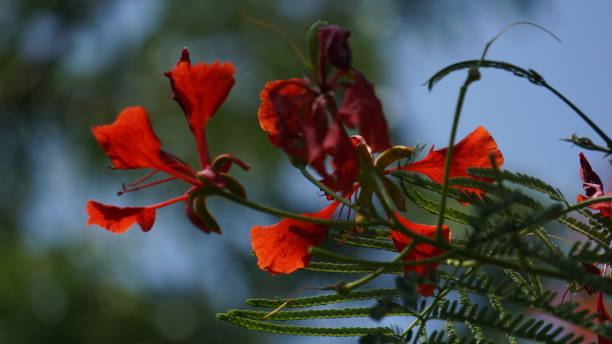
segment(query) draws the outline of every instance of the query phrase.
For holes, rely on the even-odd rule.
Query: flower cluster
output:
[[[316,213],[304,213],[300,219],[285,218],[275,225],[252,227],[250,235],[253,249],[260,268],[272,274],[286,274],[308,266],[311,258],[310,248],[325,242],[331,226],[307,219],[333,220],[343,200],[359,199],[354,217],[355,225],[350,235],[360,235],[359,223],[368,220],[370,215],[361,209],[372,208],[372,198],[381,191],[372,180],[380,180],[384,192],[398,196],[398,186],[387,177],[396,169],[423,175],[438,183],[443,183],[447,148],[429,151],[423,159],[395,167],[391,165],[413,155],[414,148],[406,146],[392,146],[381,103],[372,85],[361,72],[352,66],[348,31],[333,25],[319,27],[317,34],[318,49],[314,67],[306,77],[267,82],[260,94],[261,101],[258,112],[259,123],[273,145],[284,150],[298,168],[315,170],[321,178],[320,183],[336,194],[333,200]],[[114,123],[92,128],[94,136],[116,169],[150,169],[149,173],[142,179],[125,186],[119,194],[138,190],[173,180],[181,180],[189,185],[186,192],[159,204],[134,207],[120,207],[92,201],[87,202],[88,224],[95,224],[115,233],[122,233],[137,223],[143,231],[149,231],[153,225],[157,209],[170,204],[185,202],[187,216],[196,227],[205,232],[222,232],[206,206],[206,196],[228,191],[243,200],[246,195],[243,186],[227,173],[234,163],[247,170],[249,166],[231,154],[223,154],[211,159],[206,138],[206,124],[225,100],[234,83],[234,68],[231,63],[191,64],[188,51],[183,50],[177,65],[165,75],[169,78],[174,98],[183,110],[195,139],[200,166],[194,169],[177,157],[161,149],[161,143],[154,132],[146,110],[141,107],[124,108]],[[474,178],[491,182],[487,179],[472,177],[468,172],[468,168],[502,166],[503,157],[490,133],[484,127],[479,127],[453,146],[449,176]],[[397,219],[389,237],[400,252],[410,245],[412,249],[403,256],[403,261],[412,262],[443,255],[445,250],[427,243],[411,244],[415,237],[433,238],[439,233],[444,242],[450,243],[452,235],[450,227],[413,223],[395,210],[385,209],[386,217]],[[588,198],[603,194],[601,182],[585,161],[583,176]],[[405,273],[413,271],[423,276],[430,276],[439,265],[435,261],[425,264],[406,264]],[[426,282],[418,288],[423,297],[434,295],[434,286]],[[401,195],[393,198],[398,211],[406,211],[405,201]],[[159,172],[167,174],[166,178],[143,184]],[[482,196],[482,190],[461,187],[463,191]],[[599,206],[603,214],[610,210],[604,206]]]
[[[195,65],[191,65],[188,49],[184,49],[177,64],[172,71],[165,74],[170,80],[174,98],[179,104],[185,114],[196,142],[200,164],[199,170],[195,170],[177,157],[161,149],[161,143],[154,132],[146,110],[138,106],[126,108],[118,116],[114,123],[91,128],[94,136],[112,162],[112,168],[121,169],[150,169],[151,171],[142,179],[127,185],[134,188],[121,190],[119,194],[138,190],[173,180],[182,180],[190,185],[189,189],[183,194],[161,203],[143,207],[121,207],[89,201],[86,206],[89,217],[88,224],[96,224],[114,233],[124,233],[136,222],[144,232],[150,230],[154,223],[157,209],[181,201],[185,203],[187,216],[195,226],[206,233],[215,232],[221,234],[219,227],[206,208],[205,195],[216,188],[227,188],[243,196],[243,191],[239,183],[227,174],[234,163],[245,169],[250,167],[232,154],[222,154],[211,160],[206,139],[206,123],[217,111],[228,95],[234,83],[234,66],[230,63],[214,63],[210,65],[201,62]],[[158,172],[162,172],[170,176],[144,185],[140,185]]]

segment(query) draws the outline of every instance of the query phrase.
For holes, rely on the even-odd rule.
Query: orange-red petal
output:
[[[311,258],[308,252],[309,247],[321,244],[327,236],[329,230],[328,226],[320,225],[293,219],[286,218],[276,224],[268,226],[256,226],[252,228],[250,233],[253,250],[258,258],[258,266],[263,270],[268,272],[273,275],[286,274],[307,266]],[[339,203],[333,202],[319,212],[312,214],[306,213],[301,215],[317,218],[326,219],[331,218]]]
[[[133,224],[138,223],[142,230],[146,232],[150,230],[155,220],[155,209],[151,207],[119,207],[100,203],[93,201],[88,201],[86,207],[87,213],[89,217],[88,221],[88,225],[95,224],[112,232],[120,234],[126,232]]]
[[[159,169],[163,164],[160,158],[161,144],[154,132],[147,113],[145,109],[139,106],[125,108],[118,116],[113,124],[97,126],[92,128],[93,135],[111,160],[114,168],[124,169],[145,168]]]
[[[445,251],[432,245],[423,243],[417,245],[410,253],[403,258],[404,261],[416,261],[437,256],[444,253]],[[422,224],[413,223],[407,220],[396,213],[396,215],[405,228],[411,231],[421,235],[433,238],[435,237],[437,226],[433,226]],[[404,269],[405,274],[414,271],[422,276],[426,276],[429,272],[433,272],[439,264],[434,262],[421,265],[406,266]],[[391,237],[398,252],[402,251],[412,240],[410,237],[394,229],[391,233]],[[419,286],[419,291],[422,296],[432,296],[435,287],[431,285],[425,284]],[[442,227],[442,238],[449,243],[451,239],[451,232],[447,225]]]
[[[597,203],[589,205],[588,208],[595,210],[599,210],[601,214],[602,215],[607,217],[611,219],[612,221],[612,202],[600,202],[602,203]],[[576,196],[578,202],[582,202],[587,200],[592,199],[592,197],[588,197],[581,195],[577,195],[577,198]],[[608,193],[604,195],[601,196],[612,196],[612,193]]]
[[[281,146],[277,136],[282,134],[283,130],[281,120],[278,109],[274,104],[271,97],[273,93],[276,96],[281,96],[288,99],[296,99],[304,94],[304,89],[305,83],[303,79],[295,78],[285,80],[277,80],[266,83],[259,96],[261,101],[258,111],[258,119],[261,128],[270,134],[270,141],[276,146]],[[287,117],[293,117],[293,112],[284,116]]]
[[[172,71],[164,73],[170,79],[173,92],[173,97],[179,104],[185,113],[196,139],[200,153],[207,152],[204,131],[206,123],[217,111],[228,95],[235,82],[233,75],[236,69],[230,62],[222,63],[216,61],[209,65],[201,62],[191,66],[188,49],[184,49],[178,62]]]
[[[492,153],[497,166],[501,167],[504,161],[503,156],[492,136],[484,127],[480,126],[455,145],[453,147],[453,154],[450,172],[450,178],[457,177],[469,177],[481,180],[490,181],[489,179],[473,177],[468,174],[468,168],[493,168],[489,156]],[[421,173],[426,175],[433,180],[439,183],[443,183],[445,161],[447,148],[433,151],[433,146],[428,155],[423,159],[414,163],[401,167],[404,170]],[[461,188],[481,195],[483,192],[479,190],[471,188]]]
[[[110,159],[114,168],[125,169],[149,168],[163,171],[191,183],[198,185],[199,183],[195,177],[195,172],[181,160],[162,150],[160,141],[154,132],[146,110],[139,106],[125,108],[118,116],[113,124],[97,126],[92,128],[93,135]]]

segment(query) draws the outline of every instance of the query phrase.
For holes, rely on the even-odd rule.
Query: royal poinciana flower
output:
[[[612,193],[605,193],[604,191],[603,184],[600,178],[592,169],[588,161],[583,153],[579,153],[580,167],[579,174],[582,181],[583,188],[586,196],[582,195],[577,195],[577,201],[580,202],[590,199],[599,197],[612,195]],[[595,210],[599,210],[602,215],[612,219],[612,202],[603,202],[590,205],[588,207]]]
[[[309,247],[321,244],[325,239],[329,231],[328,226],[292,219],[285,218],[276,224],[268,226],[256,226],[252,228],[250,233],[253,250],[258,258],[258,266],[263,270],[268,272],[273,275],[286,274],[307,266],[311,258],[309,251]],[[331,203],[319,212],[311,214],[306,213],[301,215],[315,218],[324,219],[331,219],[339,203],[336,201]]]
[[[402,261],[417,261],[425,259],[432,258],[445,253],[445,250],[439,248],[429,244],[421,243],[413,248],[411,252],[404,257]],[[435,237],[437,226],[413,223],[407,220],[396,213],[396,216],[405,228],[417,234],[431,238]],[[404,273],[407,274],[413,271],[424,277],[432,276],[439,263],[435,262],[409,266],[404,266]],[[391,233],[391,237],[398,252],[400,252],[412,242],[412,238],[394,229]],[[419,285],[418,289],[421,296],[433,296],[434,285],[426,284]],[[442,228],[442,239],[447,242],[451,242],[451,232],[448,226],[444,225]]]
[[[351,54],[348,44],[349,31],[333,25],[320,28],[318,32],[319,50],[315,74],[306,77],[268,82],[260,94],[261,102],[258,113],[260,127],[269,134],[269,139],[272,144],[283,149],[292,156],[307,163],[323,178],[322,182],[334,190],[345,193],[351,191],[359,173],[359,164],[357,155],[345,127],[353,129],[357,128],[361,136],[365,138],[374,152],[380,152],[390,147],[387,125],[382,110],[382,106],[374,91],[373,87],[362,74],[351,66]],[[329,172],[326,166],[326,159],[329,155],[334,172]],[[342,102],[339,108],[336,103],[336,96],[343,94]]]
[[[154,132],[146,110],[140,106],[126,108],[118,116],[114,123],[91,128],[93,135],[112,162],[112,168],[121,169],[151,169],[152,171],[139,181],[126,185],[134,188],[121,190],[119,194],[134,191],[173,180],[182,180],[192,186],[183,194],[161,203],[142,207],[121,207],[90,201],[86,205],[90,225],[95,224],[115,233],[122,233],[128,230],[133,224],[138,223],[143,231],[149,231],[154,223],[157,209],[178,202],[187,203],[187,214],[192,223],[205,232],[220,231],[203,206],[201,197],[190,201],[190,196],[197,190],[226,187],[228,182],[236,183],[227,173],[232,164],[236,163],[243,168],[248,169],[248,165],[230,154],[223,154],[211,161],[208,150],[205,130],[207,121],[215,114],[228,95],[234,83],[234,68],[232,64],[215,62],[209,65],[202,62],[191,66],[188,50],[184,49],[177,64],[172,71],[164,74],[170,79],[174,98],[182,108],[195,138],[200,163],[200,167],[196,170],[177,157],[161,149],[161,143]],[[144,185],[140,185],[158,172],[166,173],[169,177]],[[200,208],[195,211],[193,202],[197,202]]]
[[[497,167],[501,167],[503,163],[503,156],[491,134],[484,127],[479,126],[459,142],[453,146],[452,162],[450,168],[449,178],[465,177],[492,182],[490,179],[472,176],[468,174],[468,168],[492,168],[490,154],[492,154]],[[439,183],[443,183],[444,170],[447,148],[436,150],[432,146],[427,156],[420,160],[410,164],[401,167],[402,170],[424,174],[433,180]],[[472,188],[460,187],[461,189],[482,195],[484,191]]]
[[[316,246],[323,242],[329,231],[329,227],[290,219],[283,219],[279,223],[269,226],[256,226],[251,229],[252,246],[260,268],[273,274],[281,274],[288,273],[307,266],[311,257],[308,252],[309,246]],[[453,164],[458,164],[451,169],[450,177],[461,177],[468,176],[467,169],[471,167],[491,167],[489,155],[493,153],[498,167],[503,164],[503,157],[491,135],[483,127],[479,127],[454,146],[454,152]],[[403,167],[404,170],[425,174],[436,181],[441,181],[439,176],[443,175],[445,161],[437,156],[446,152],[445,148],[437,151],[432,150],[424,159]],[[405,257],[405,261],[416,260],[432,257],[444,253],[440,249],[424,244],[419,244],[411,254]],[[418,234],[432,237],[437,227],[412,223],[400,217],[406,228]],[[410,238],[396,231],[392,231],[392,238],[399,252],[410,242]],[[330,219],[338,205],[336,201],[317,213],[303,215]],[[435,269],[437,264],[430,264],[407,267],[407,272],[413,270],[422,275]],[[424,285],[419,288],[422,295],[426,296],[431,295],[434,286]],[[362,137],[354,136],[352,141],[354,146],[368,145]],[[443,226],[443,240],[450,241],[451,234],[448,226]],[[352,191],[345,195],[348,197],[358,189],[359,185],[354,183]]]

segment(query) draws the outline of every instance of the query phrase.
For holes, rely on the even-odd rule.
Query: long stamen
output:
[[[125,184],[127,186],[134,186],[139,184],[145,181],[157,173],[160,170],[153,170],[140,179],[136,181],[131,183]]]
[[[182,195],[163,202],[150,206],[147,208],[157,209],[177,202],[182,201],[189,198],[189,194],[187,193]]]
[[[117,194],[119,196],[125,193],[140,190],[146,188],[163,183],[177,179],[179,178],[177,177],[171,177],[164,179],[154,182],[137,187],[130,189],[126,189],[124,184],[123,187],[125,188],[121,191],[118,191]],[[126,184],[129,185],[131,184]]]

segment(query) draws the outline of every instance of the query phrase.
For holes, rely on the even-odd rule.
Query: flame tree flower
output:
[[[213,231],[220,234],[220,229],[206,208],[204,195],[216,188],[226,188],[232,192],[244,195],[244,190],[238,182],[227,174],[233,162],[245,169],[250,168],[245,163],[230,154],[222,154],[211,161],[208,151],[205,131],[207,122],[217,111],[228,95],[234,83],[234,68],[232,64],[215,62],[209,65],[202,62],[191,66],[188,49],[184,49],[177,64],[172,71],[164,73],[170,80],[174,98],[183,110],[195,139],[201,167],[196,171],[179,158],[161,149],[161,143],[154,132],[145,108],[137,106],[124,109],[113,124],[92,127],[93,135],[112,162],[112,168],[121,169],[138,169],[145,168],[153,170],[139,181],[126,185],[132,189],[125,189],[117,194],[139,190],[173,180],[181,180],[191,185],[185,193],[161,203],[142,207],[119,207],[88,200],[86,207],[89,218],[88,225],[95,224],[115,233],[124,233],[136,222],[144,232],[150,230],[155,220],[156,210],[167,205],[183,201],[187,206],[187,215],[193,224],[206,233]],[[169,177],[144,185],[140,185],[158,172],[164,172]]]
[[[259,123],[262,129],[268,133],[270,142],[275,146],[282,148],[297,161],[306,162],[323,178],[322,182],[335,191],[344,193],[351,192],[359,172],[359,165],[356,153],[345,127],[353,129],[358,128],[360,135],[364,137],[375,152],[380,152],[390,147],[387,124],[382,111],[382,106],[374,91],[373,87],[362,74],[351,66],[351,53],[348,43],[349,32],[334,24],[318,28],[317,35],[318,49],[314,63],[315,69],[312,74],[305,77],[268,82],[260,94],[261,102],[258,112]],[[331,158],[333,173],[328,172],[326,165],[326,156]],[[336,97],[343,94],[341,106],[337,106]]]
[[[322,244],[329,231],[329,227],[290,219],[283,219],[279,223],[268,226],[256,226],[251,229],[251,238],[253,251],[258,258],[258,264],[260,268],[274,275],[290,273],[300,268],[306,267],[311,258],[307,248]],[[468,176],[467,169],[471,167],[492,167],[489,157],[492,153],[498,166],[503,165],[503,157],[490,133],[483,127],[478,127],[454,146],[455,153],[451,170],[451,177],[461,177]],[[402,167],[402,170],[424,174],[435,181],[441,181],[439,178],[443,173],[446,148],[434,151],[433,146],[428,155],[421,160]],[[379,177],[386,181],[383,186],[388,189],[396,186],[384,175],[390,170],[384,170],[394,162],[412,153],[412,147],[394,146],[382,153],[372,164],[379,173]],[[413,261],[436,256],[445,252],[427,244],[419,244],[402,260]],[[406,229],[424,236],[433,237],[437,226],[417,224],[408,221],[396,213],[399,219]],[[399,252],[412,240],[407,236],[394,229],[390,235]],[[315,214],[302,214],[308,216],[330,219],[338,205],[337,200]],[[415,271],[423,276],[435,270],[438,264],[430,263],[429,264],[406,267],[405,272]],[[367,152],[367,158],[371,159],[369,146],[361,136],[352,136],[352,144],[356,147],[363,147],[362,151]],[[422,296],[432,296],[433,286],[425,284],[418,288]],[[442,236],[445,241],[450,242],[451,232],[447,226],[442,226]],[[362,189],[361,195],[367,194],[372,195],[372,190]],[[349,196],[358,189],[356,184]],[[399,209],[401,202],[395,202]]]

